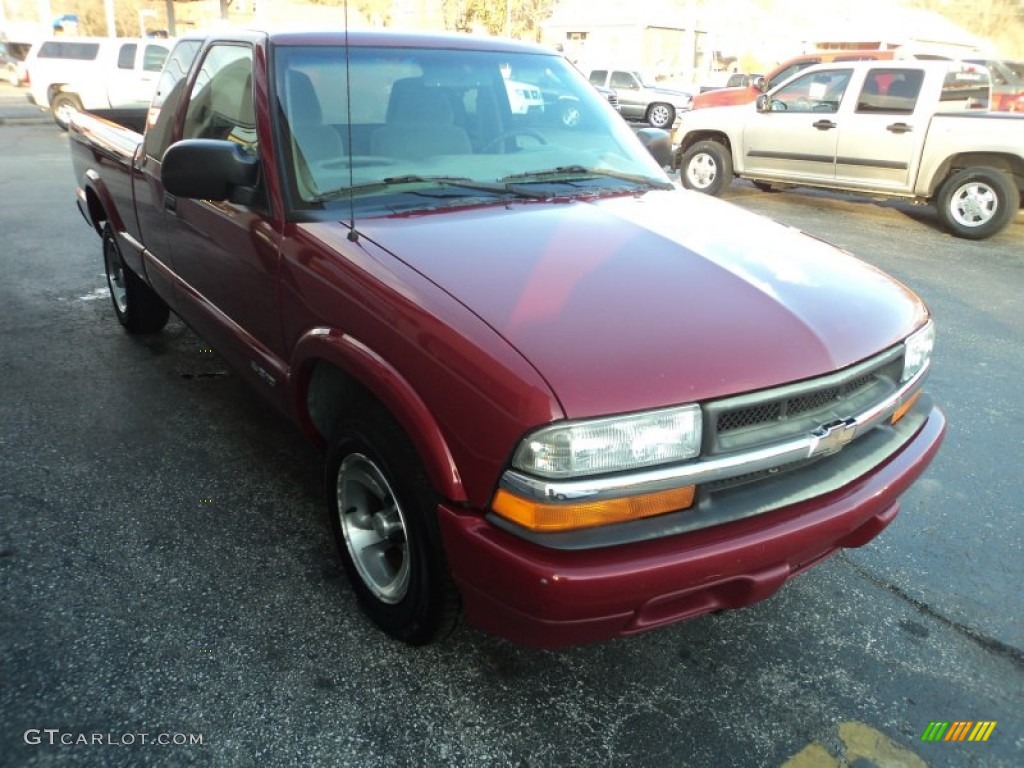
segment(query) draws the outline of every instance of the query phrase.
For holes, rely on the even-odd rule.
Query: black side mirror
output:
[[[246,154],[238,144],[228,141],[205,139],[189,139],[176,142],[167,149],[162,159],[161,179],[166,191],[177,197],[223,201],[227,200],[251,206],[255,198],[255,188],[259,180],[260,163],[257,157]]]
[[[665,130],[653,128],[644,128],[637,131],[637,135],[643,145],[661,167],[671,166],[673,161],[672,152],[671,134]]]
[[[766,94],[759,94],[756,99],[756,108],[758,112],[767,112],[771,111],[771,98]]]

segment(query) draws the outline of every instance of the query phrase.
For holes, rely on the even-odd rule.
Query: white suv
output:
[[[44,40],[33,49],[26,61],[30,90],[28,97],[32,103],[51,109],[55,121],[65,129],[73,112],[84,109],[92,111],[110,109],[143,108],[149,104],[158,78],[173,41],[161,39],[95,38],[62,38]]]

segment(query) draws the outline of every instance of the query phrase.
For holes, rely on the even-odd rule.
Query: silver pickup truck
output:
[[[988,77],[950,62],[887,62],[869,61],[819,65],[803,70],[750,104],[685,112],[674,137],[678,144],[673,160],[685,187],[716,195],[736,177],[751,179],[762,190],[778,186],[810,186],[905,199],[935,205],[943,225],[954,235],[972,239],[984,239],[1005,229],[1018,213],[1024,179],[1024,116],[987,112]]]

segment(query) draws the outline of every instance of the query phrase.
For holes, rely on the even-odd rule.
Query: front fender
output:
[[[433,414],[406,379],[385,359],[357,339],[334,329],[319,327],[307,331],[299,340],[292,355],[291,368],[294,377],[292,403],[298,421],[312,441],[322,446],[325,440],[311,419],[306,400],[312,374],[317,363],[326,362],[345,372],[377,397],[402,427],[413,443],[436,490],[452,502],[466,502],[467,495],[451,451]]]

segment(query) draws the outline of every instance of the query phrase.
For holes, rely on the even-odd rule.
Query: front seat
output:
[[[312,82],[307,74],[297,71],[292,71],[288,73],[288,88],[286,106],[291,132],[299,152],[307,164],[343,159],[345,153],[341,137],[337,130],[323,123],[321,105]]]
[[[450,102],[442,89],[425,85],[422,78],[406,78],[394,82],[390,93],[385,125],[375,130],[371,138],[371,151],[373,155],[415,160],[435,155],[456,154],[468,154],[472,151],[469,137],[465,130],[454,124],[453,113]]]

